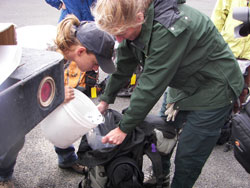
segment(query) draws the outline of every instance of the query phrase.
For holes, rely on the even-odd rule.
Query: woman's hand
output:
[[[127,134],[121,131],[119,127],[116,128],[110,131],[107,135],[102,138],[102,143],[108,143],[117,145],[121,144],[124,140]]]
[[[107,102],[103,101],[101,101],[97,106],[97,107],[101,114],[105,114],[106,110],[108,109],[109,105]]]
[[[73,88],[69,86],[66,86],[64,87],[65,91],[65,96],[64,103],[66,103],[75,98],[74,93],[74,89]]]

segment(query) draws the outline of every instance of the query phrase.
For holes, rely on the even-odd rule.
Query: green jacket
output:
[[[168,99],[168,103],[175,102],[175,109],[191,111],[194,110],[210,110],[226,106],[232,103],[241,93],[243,86],[243,77],[233,54],[213,24],[208,17],[196,10],[184,4],[175,5],[175,0],[161,1],[155,0],[150,6],[146,14],[146,21],[143,25],[140,35],[135,41],[123,41],[118,47],[117,70],[111,77],[106,87],[104,95],[100,99],[109,103],[114,103],[116,94],[122,86],[131,76],[138,63],[143,65],[144,69],[139,79],[138,85],[132,94],[129,107],[120,123],[120,129],[127,133],[134,129],[145,117],[157,102],[167,88],[170,87]]]

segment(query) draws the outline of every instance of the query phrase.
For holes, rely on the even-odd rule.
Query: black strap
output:
[[[145,153],[150,159],[152,163],[154,175],[155,175],[157,184],[157,187],[161,187],[163,183],[163,171],[161,157],[160,153],[156,150],[154,150],[155,148],[151,146],[148,147],[144,149]]]
[[[81,180],[78,186],[78,188],[82,188],[81,183],[82,185],[82,181]]]

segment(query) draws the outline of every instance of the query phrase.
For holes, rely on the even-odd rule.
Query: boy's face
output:
[[[82,46],[75,46],[70,49],[73,49],[64,53],[64,57],[68,60],[73,61],[75,61],[79,69],[83,72],[90,71],[92,70],[97,71],[99,67],[96,57],[93,53],[87,53],[86,48]]]

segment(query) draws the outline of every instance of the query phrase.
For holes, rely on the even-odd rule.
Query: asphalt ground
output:
[[[41,127],[39,125],[26,135],[26,142],[19,154],[15,168],[13,179],[16,188],[76,188],[83,176],[69,170],[63,170],[58,167],[57,162],[57,157],[53,146],[49,141],[45,139],[41,131]],[[233,155],[233,151],[225,152],[224,151],[225,146],[216,146],[204,167],[201,174],[194,187],[197,188],[246,188],[250,187],[250,177],[235,159]],[[59,15],[59,11],[46,4],[45,1],[23,0],[0,0],[0,22],[10,22],[14,23],[19,27],[30,25],[49,24],[56,25]],[[198,9],[208,15],[210,15],[214,6],[216,0],[187,0],[189,5]],[[129,98],[117,98],[115,104],[110,106],[113,109],[120,111],[129,104]],[[155,106],[150,113],[157,115],[161,105],[161,99]],[[174,159],[172,157],[172,163],[173,165],[171,174],[173,175]],[[145,166],[148,166],[148,160],[145,159]],[[77,149],[79,142],[74,143]],[[92,100],[97,104],[97,100]]]

